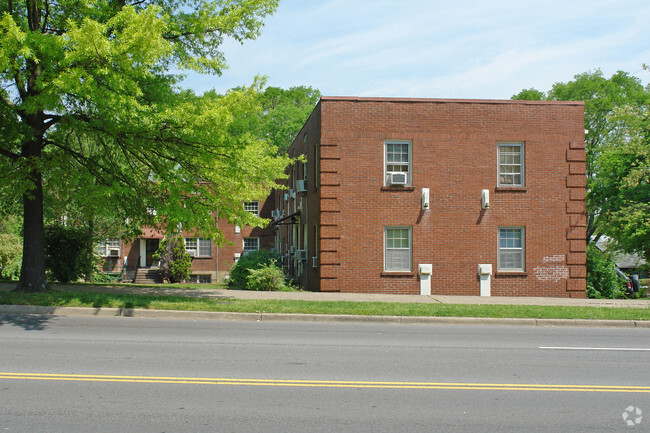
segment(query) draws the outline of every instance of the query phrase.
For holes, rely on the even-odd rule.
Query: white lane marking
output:
[[[551,346],[547,347],[543,346],[538,349],[549,350],[571,350],[594,351],[650,351],[650,348],[621,348],[599,347],[573,347]]]

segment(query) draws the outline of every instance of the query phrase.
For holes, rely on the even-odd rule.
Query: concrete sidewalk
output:
[[[31,314],[61,316],[101,316],[197,320],[277,321],[365,323],[385,323],[400,324],[441,325],[553,326],[650,328],[650,320],[607,320],[561,319],[454,317],[371,316],[315,314],[285,314],[260,312],[250,313],[174,311],[124,308],[85,308],[0,305],[0,314]],[[482,304],[505,305],[548,305],[561,306],[650,308],[650,300],[605,300],[528,297],[494,297],[433,295],[429,296],[304,292],[257,292],[241,290],[215,289],[190,289],[159,287],[99,286],[70,285],[57,285],[53,288],[80,292],[169,295],[226,300],[238,299],[326,301],[376,302],[424,303],[435,304]],[[11,291],[16,284],[0,283],[0,291]]]
[[[354,293],[304,292],[261,292],[242,290],[218,289],[191,289],[160,287],[101,286],[67,285],[55,284],[54,288],[64,290],[103,293],[116,293],[181,296],[198,298],[266,300],[338,301],[363,302],[427,303],[456,304],[513,305],[568,306],[636,308],[650,308],[650,299],[581,299],[534,297],[492,297],[433,295],[428,296]],[[12,283],[0,283],[0,290],[12,290],[16,285]]]

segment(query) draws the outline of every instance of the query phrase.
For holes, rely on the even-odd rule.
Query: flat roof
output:
[[[525,100],[519,100],[479,99],[464,99],[442,98],[413,98],[391,97],[368,97],[346,96],[322,96],[320,101],[339,101],[362,102],[393,102],[416,103],[450,103],[473,104],[503,104],[526,105],[577,105],[584,106],[584,101],[547,101]]]

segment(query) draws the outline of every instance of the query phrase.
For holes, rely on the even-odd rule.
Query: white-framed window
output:
[[[524,142],[500,142],[498,149],[499,171],[498,182],[498,186],[507,187],[519,187],[524,186]]]
[[[499,241],[498,270],[505,271],[523,272],[525,268],[525,229],[522,227],[499,227]]]
[[[121,242],[119,238],[112,238],[103,240],[98,244],[96,250],[98,254],[102,257],[119,257],[121,254]]]
[[[259,202],[257,201],[254,201],[250,202],[244,202],[243,206],[246,211],[254,214],[259,216]]]
[[[384,157],[385,163],[384,172],[385,186],[404,184],[405,185],[411,185],[411,141],[386,141],[384,144]],[[405,178],[402,184],[402,178]]]
[[[244,238],[243,241],[243,254],[245,254],[249,252],[258,250],[259,248],[259,238]]]
[[[211,257],[212,249],[212,244],[211,239],[195,238],[185,238],[185,247],[187,252],[195,257]]]
[[[384,234],[384,271],[411,271],[411,227],[385,227]]]
[[[202,284],[208,284],[212,283],[212,280],[211,275],[198,275],[192,274],[187,281],[188,282]]]

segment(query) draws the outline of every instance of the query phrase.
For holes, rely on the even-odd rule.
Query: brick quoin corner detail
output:
[[[431,294],[480,295],[479,264],[491,265],[490,296],[586,297],[586,244],[584,106],[582,102],[563,102],[323,97],[288,151],[291,156],[304,155],[305,160],[291,169],[287,190],[275,194],[275,248],[281,253],[286,269],[306,290],[406,294],[421,294],[420,265],[431,265]],[[428,189],[428,209],[421,203]]]

